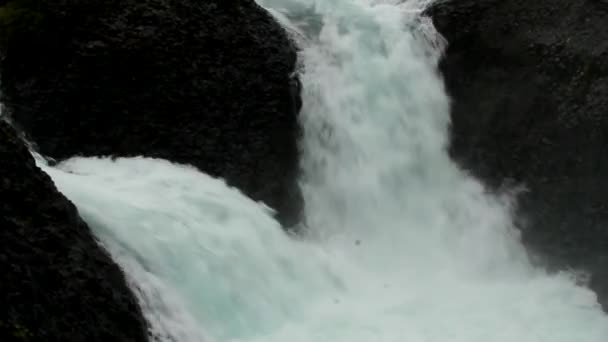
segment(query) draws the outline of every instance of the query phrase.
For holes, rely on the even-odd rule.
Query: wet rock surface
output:
[[[0,192],[2,199],[0,206],[0,272],[2,276],[0,290],[0,341],[125,341],[134,342],[147,340],[147,328],[134,296],[127,286],[123,273],[94,239],[88,227],[81,219],[74,205],[57,191],[51,179],[36,166],[33,158],[14,130],[5,122],[0,119]]]
[[[451,155],[463,166],[495,188],[507,182],[525,185],[529,190],[521,196],[519,217],[523,240],[533,255],[552,270],[572,267],[585,269],[592,273],[591,287],[595,289],[604,308],[608,311],[608,275],[606,271],[608,252],[608,135],[608,7],[605,2],[594,0],[543,0],[535,1],[513,0],[456,0],[439,3],[428,11],[436,26],[450,43],[440,66],[452,99]]]
[[[214,176],[222,177],[254,199],[262,201],[277,211],[279,220],[287,227],[296,223],[303,204],[296,180],[298,169],[298,112],[300,108],[299,81],[292,76],[296,62],[296,51],[283,29],[252,0],[227,1],[167,0],[122,1],[58,0],[13,0],[0,9],[0,69],[2,101],[9,115],[44,155],[60,160],[76,155],[149,156],[192,165]]]

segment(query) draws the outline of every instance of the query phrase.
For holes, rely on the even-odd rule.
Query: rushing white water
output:
[[[511,222],[508,197],[492,196],[451,162],[445,150],[449,120],[448,100],[434,68],[442,42],[418,13],[427,1],[333,0],[267,0],[262,2],[292,31],[302,48],[304,96],[303,189],[305,194],[308,237],[296,240],[287,237],[265,208],[219,182],[191,168],[153,159],[73,159],[54,168],[41,165],[79,209],[100,240],[125,269],[141,301],[155,334],[169,341],[310,341],[499,342],[608,342],[608,321],[589,290],[575,285],[567,274],[548,275],[530,265]]]

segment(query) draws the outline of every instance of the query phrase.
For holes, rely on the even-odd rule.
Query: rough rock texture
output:
[[[302,202],[296,181],[298,166],[297,138],[299,134],[297,115],[300,105],[298,80],[292,76],[296,61],[296,50],[281,27],[252,0],[113,0],[103,1],[81,0],[13,0],[0,9],[1,100],[12,118],[46,156],[61,159],[76,155],[150,156],[193,165],[214,176],[220,176],[256,200],[261,200],[278,211],[279,220],[288,227],[297,221]]]
[[[38,168],[30,154],[13,129],[5,122],[0,119],[0,192],[2,199],[0,206],[0,292],[0,341],[147,341],[147,332],[140,310],[132,293],[127,287],[122,272],[93,238],[87,226],[80,218],[74,205],[58,192],[50,178]]]
[[[508,180],[527,185],[529,191],[521,199],[521,226],[525,244],[552,267],[576,267],[593,271],[591,286],[596,289],[604,308],[608,309],[608,228],[608,2],[595,0],[454,0],[440,3],[429,11],[439,31],[446,37],[450,44],[441,65],[448,89],[453,98],[452,115],[453,120],[451,153],[463,166],[495,187]]]

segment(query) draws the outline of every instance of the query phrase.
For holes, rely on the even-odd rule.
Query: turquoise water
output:
[[[449,102],[435,66],[444,43],[427,20],[418,17],[427,1],[313,0],[261,0],[288,29],[301,46],[302,80],[304,85],[302,123],[304,130],[301,185],[305,196],[308,235],[297,240],[287,237],[264,204],[254,202],[219,181],[184,165],[143,158],[118,159],[76,158],[52,168],[41,165],[75,204],[102,243],[125,270],[153,328],[151,333],[166,341],[188,341],[449,342],[608,342],[608,318],[602,313],[592,292],[576,285],[570,274],[547,275],[531,266],[511,222],[511,195],[487,195],[482,186],[452,163],[446,152]]]

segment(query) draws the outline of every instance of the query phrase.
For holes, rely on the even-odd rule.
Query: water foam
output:
[[[43,166],[66,195],[73,200],[98,237],[128,273],[157,335],[173,341],[304,341],[511,342],[603,342],[608,340],[608,319],[602,313],[592,292],[575,284],[568,274],[548,275],[530,265],[510,220],[509,199],[487,194],[481,185],[458,169],[446,154],[449,102],[435,67],[443,42],[419,13],[428,1],[316,0],[266,0],[261,1],[288,25],[302,47],[304,96],[303,187],[309,231],[306,239],[288,239],[263,205],[251,201],[225,184],[188,167],[150,159],[73,159],[54,168]]]

